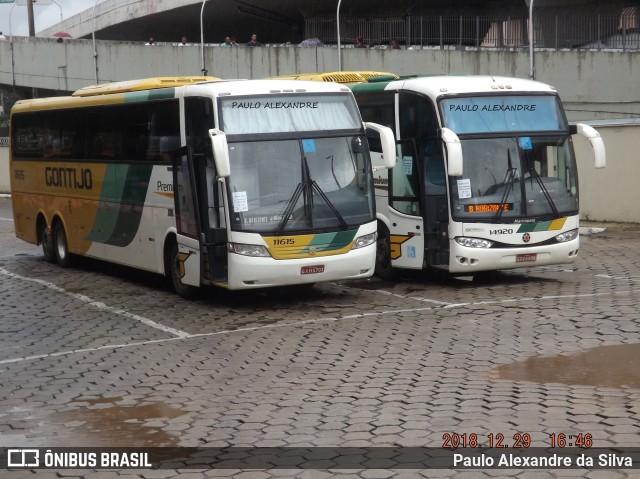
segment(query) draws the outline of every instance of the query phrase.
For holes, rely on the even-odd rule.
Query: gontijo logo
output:
[[[93,184],[92,173],[91,169],[85,168],[75,169],[77,168],[61,167],[45,167],[45,182],[47,186],[81,189],[91,190]]]

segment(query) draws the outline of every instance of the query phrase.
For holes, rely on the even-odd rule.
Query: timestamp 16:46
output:
[[[566,447],[572,447],[589,448],[593,446],[593,436],[589,433],[580,433],[573,435],[562,433],[556,434],[554,433],[549,435],[551,447],[563,448]]]

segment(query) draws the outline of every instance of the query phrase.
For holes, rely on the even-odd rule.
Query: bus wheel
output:
[[[181,297],[185,299],[193,299],[197,295],[198,289],[190,285],[186,285],[182,282],[180,274],[180,267],[178,253],[178,245],[176,241],[172,240],[167,249],[166,262],[166,271],[172,286],[176,293]]]
[[[388,281],[395,281],[398,277],[398,272],[391,266],[390,249],[390,235],[388,230],[384,227],[378,227],[378,234],[376,256],[375,273],[380,279]]]
[[[40,230],[39,235],[42,245],[42,250],[46,261],[50,263],[56,263],[57,259],[56,258],[51,230],[47,225],[46,221],[42,220],[39,226]]]
[[[69,252],[67,239],[63,224],[59,221],[56,221],[53,228],[53,248],[56,260],[59,265],[64,268],[70,267],[72,264],[72,256]]]

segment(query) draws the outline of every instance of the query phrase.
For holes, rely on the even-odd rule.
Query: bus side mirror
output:
[[[594,152],[595,168],[604,168],[606,165],[606,152],[604,142],[600,134],[592,127],[583,123],[576,123],[576,133],[580,134],[589,140],[590,143]]]
[[[230,176],[230,163],[228,146],[225,133],[217,129],[210,129],[209,133],[211,140],[215,163],[218,177],[226,177]]]
[[[382,152],[382,157],[375,158],[378,155],[371,155],[372,163],[374,163],[374,159],[380,159],[372,165],[374,171],[393,168],[396,163],[396,155],[395,138],[392,130],[389,128],[379,124],[370,122],[364,122],[365,130],[372,130],[379,134]]]
[[[449,176],[462,176],[463,172],[463,159],[461,143],[457,135],[451,130],[447,128],[442,128],[440,131],[440,136],[445,145],[447,160],[447,172]]]

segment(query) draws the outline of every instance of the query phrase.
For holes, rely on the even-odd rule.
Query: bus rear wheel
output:
[[[72,256],[69,252],[68,248],[68,244],[64,227],[60,221],[56,221],[53,228],[53,248],[56,261],[61,267],[66,268],[72,266]]]
[[[45,260],[50,263],[56,263],[57,260],[54,249],[54,244],[51,229],[47,225],[46,221],[42,220],[39,227],[40,227],[39,236],[42,245],[42,249]]]
[[[168,246],[165,261],[167,274],[174,290],[179,296],[185,299],[192,299],[196,297],[198,289],[190,285],[186,285],[182,282],[180,268],[180,263],[178,254],[179,250],[177,242],[175,240],[171,240]]]

